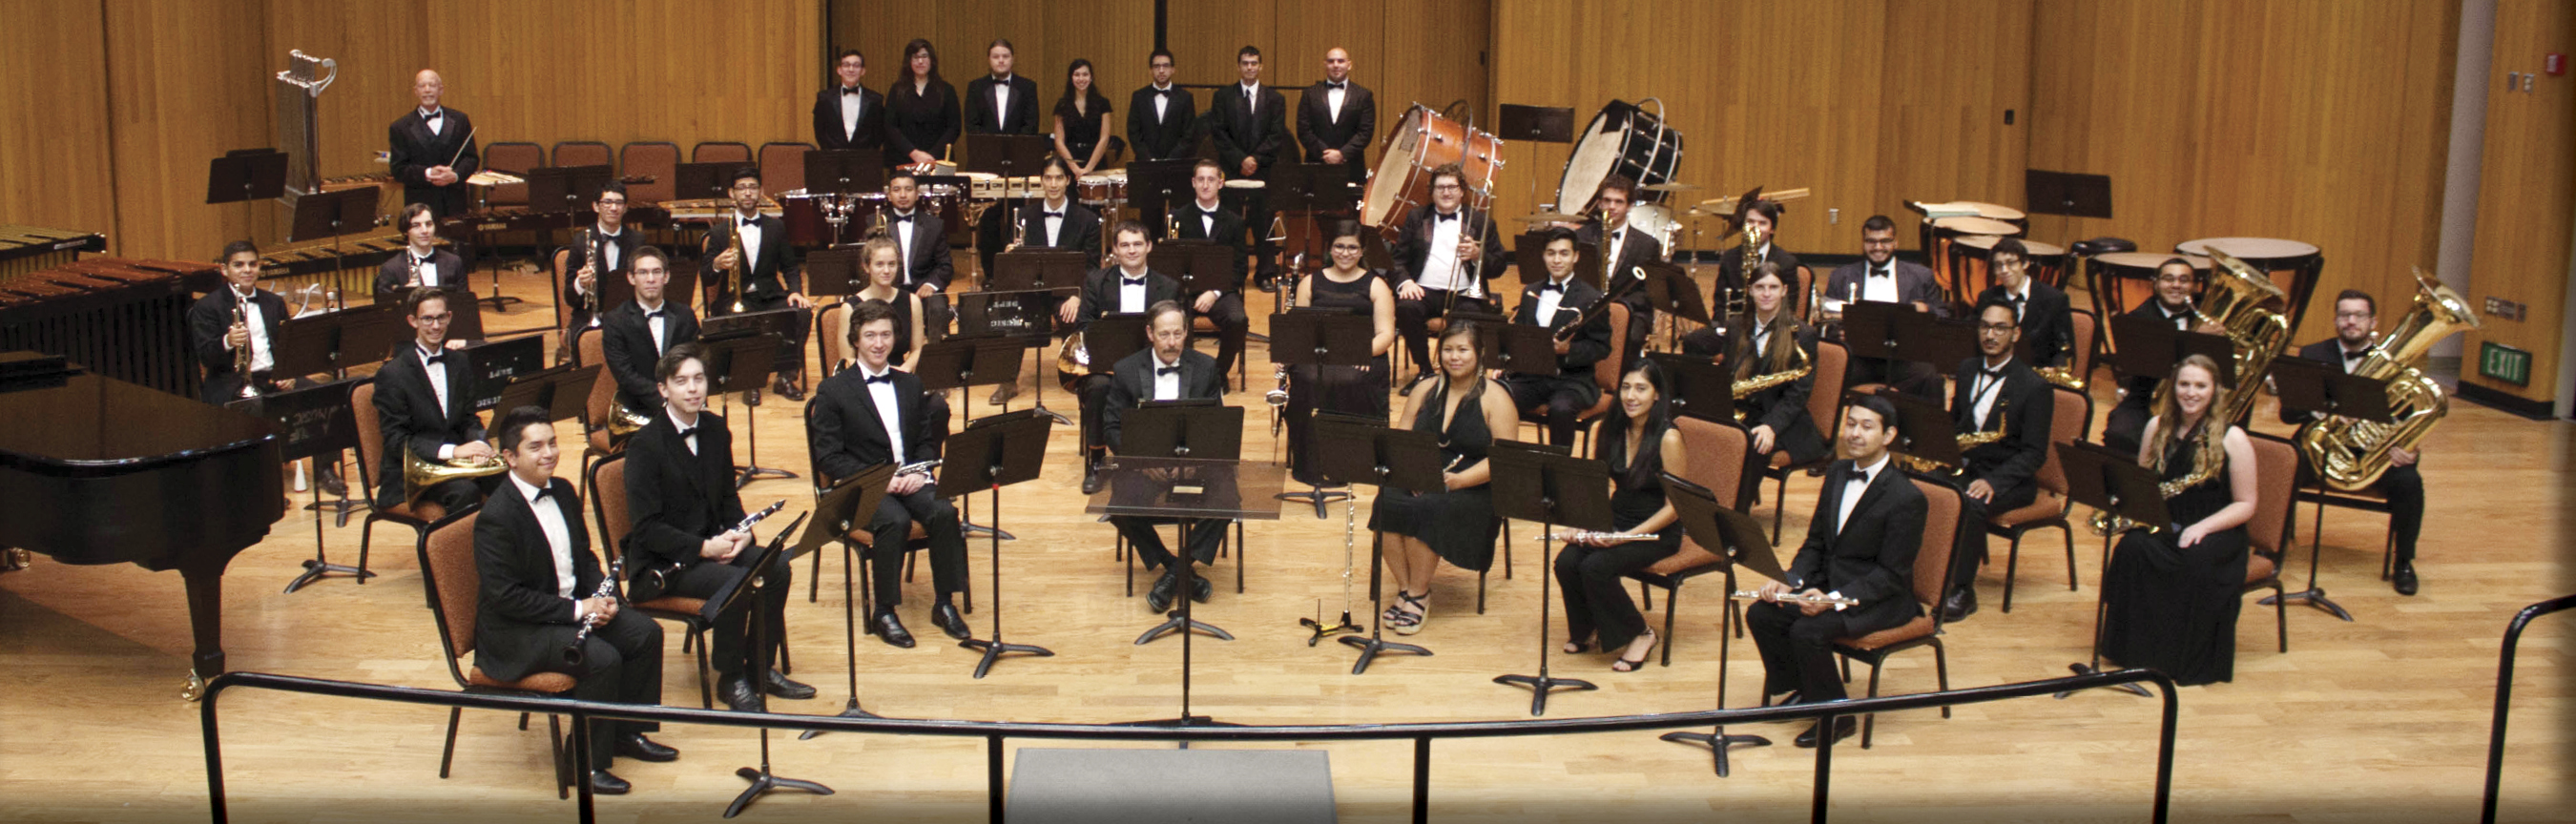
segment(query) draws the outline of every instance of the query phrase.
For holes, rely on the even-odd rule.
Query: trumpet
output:
[[[417,288],[423,285],[419,269],[419,263],[420,257],[407,248],[403,253],[407,270],[407,281],[405,285],[407,289]]]
[[[479,462],[460,460],[437,461],[424,459],[406,447],[403,456],[404,504],[416,506],[420,495],[431,487],[452,480],[491,476],[507,470],[506,464],[496,455]]]
[[[589,253],[585,260],[584,269],[593,273],[593,285],[584,293],[584,310],[591,318],[592,325],[597,325],[599,321],[598,309],[599,291],[596,275],[604,258],[604,248],[595,228],[584,228],[584,234]]]
[[[733,299],[730,308],[731,312],[737,314],[742,313],[745,309],[742,299],[742,293],[745,269],[749,263],[743,246],[739,229],[736,228],[728,232],[728,250],[734,254],[734,263],[728,274],[728,286]]]
[[[583,648],[587,637],[599,623],[594,614],[582,622],[571,641],[560,652],[561,661],[568,666],[577,667],[584,665],[586,658]],[[603,578],[592,597],[617,599],[615,581],[623,574],[621,558],[611,558],[611,576]]]
[[[244,342],[234,350],[234,370],[244,383],[237,397],[247,399],[258,395],[256,383],[251,376],[254,356],[252,343],[249,339],[249,317],[247,311],[248,298],[236,293],[234,320],[236,326],[244,331]]]
[[[1811,604],[1820,604],[1851,607],[1860,605],[1860,601],[1854,598],[1826,595],[1806,596],[1794,593],[1782,593],[1769,600],[1784,603]],[[1765,600],[1760,592],[1751,590],[1734,590],[1729,597],[1739,600]]]

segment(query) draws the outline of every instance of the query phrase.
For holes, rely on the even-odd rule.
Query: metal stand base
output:
[[[1283,492],[1274,496],[1277,500],[1288,501],[1303,501],[1311,504],[1318,519],[1328,518],[1326,507],[1333,502],[1352,498],[1349,492],[1316,487],[1304,492]]]
[[[969,537],[982,536],[995,537],[1001,540],[1016,540],[1015,536],[1008,532],[999,530],[989,526],[961,522],[961,535]]]
[[[1299,619],[1300,625],[1309,628],[1312,633],[1307,645],[1314,648],[1323,638],[1342,633],[1359,633],[1365,630],[1353,622],[1350,614],[1346,609],[1335,624],[1328,625],[1318,619],[1308,618]]]
[[[1382,637],[1374,636],[1366,638],[1346,637],[1337,640],[1362,651],[1351,670],[1353,675],[1363,674],[1376,656],[1382,653],[1394,652],[1428,657],[1434,654],[1427,648],[1406,643],[1385,641]]]
[[[773,790],[786,789],[802,790],[817,795],[834,795],[834,790],[819,783],[796,779],[779,777],[761,770],[747,767],[737,769],[737,775],[750,781],[750,785],[729,805],[723,817],[729,819],[738,816],[750,803],[761,795]]]
[[[361,579],[376,577],[376,573],[359,569],[351,566],[328,563],[318,558],[303,560],[302,565],[305,571],[285,586],[283,592],[289,594],[328,575],[347,575]]]
[[[1003,655],[1017,653],[1025,653],[1043,657],[1052,657],[1055,653],[1045,648],[1033,645],[1007,643],[977,639],[970,639],[959,643],[961,647],[971,649],[981,649],[983,653],[972,675],[978,679],[985,677],[995,662]]]
[[[1547,699],[1552,691],[1560,689],[1585,690],[1598,690],[1597,685],[1578,679],[1554,678],[1543,673],[1539,675],[1508,675],[1496,676],[1493,683],[1527,687],[1533,690],[1532,716],[1544,715]]]
[[[852,697],[848,701],[844,710],[836,715],[842,718],[881,719],[880,715],[864,710],[856,698]],[[827,731],[821,730],[807,730],[800,735],[798,740],[811,740]]]
[[[1033,404],[1032,409],[1048,417],[1057,425],[1074,425],[1074,421],[1070,418],[1047,407],[1041,399]]]
[[[2270,606],[2285,599],[2291,603],[2302,603],[2326,612],[2346,622],[2351,622],[2355,620],[2349,612],[2328,598],[2325,590],[2321,587],[2312,586],[2308,589],[2279,595],[2265,597],[2258,602],[2261,605]]]
[[[1178,631],[1185,625],[1191,630],[1197,633],[1229,641],[1235,640],[1233,636],[1220,628],[1188,617],[1183,610],[1176,609],[1169,613],[1167,620],[1147,631],[1136,639],[1134,644],[1141,646],[1167,635]]]
[[[2154,697],[2143,685],[2133,683],[2115,685],[2110,687],[2135,694],[2140,697]],[[2080,663],[2070,664],[2069,668],[2075,675],[2085,675],[2098,674],[2104,670],[2092,664]],[[2057,693],[2053,696],[2058,699],[2066,699],[2075,693],[2070,691]]]
[[[1720,725],[1711,733],[1681,732],[1668,732],[1658,738],[1663,741],[1707,746],[1711,748],[1715,772],[1720,777],[1728,777],[1731,773],[1729,749],[1735,745],[1758,746],[1770,746],[1773,742],[1763,736],[1747,735],[1728,735]]]

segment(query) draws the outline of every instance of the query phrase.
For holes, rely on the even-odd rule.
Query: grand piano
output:
[[[70,564],[134,563],[155,571],[177,569],[184,576],[195,646],[186,699],[199,698],[204,682],[226,668],[221,639],[221,578],[232,557],[263,539],[285,511],[280,438],[271,422],[181,396],[93,374],[56,358],[25,352],[0,352],[0,545],[25,548]]]

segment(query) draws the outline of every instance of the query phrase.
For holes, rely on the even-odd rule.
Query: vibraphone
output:
[[[400,254],[406,245],[399,232],[369,235],[319,239],[266,250],[261,261],[261,287],[284,296],[291,307],[303,302],[306,292],[316,287],[325,295],[314,299],[315,308],[325,308],[330,291],[360,302],[370,299],[380,265]]]
[[[197,293],[220,287],[219,268],[210,263],[94,257],[0,281],[0,351],[28,350],[63,356],[101,375],[193,398],[198,394],[200,375],[188,339],[186,314]]]
[[[28,274],[69,264],[77,260],[80,252],[103,252],[107,245],[102,234],[72,230],[0,224],[0,283]]]

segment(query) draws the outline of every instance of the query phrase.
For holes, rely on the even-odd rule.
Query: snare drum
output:
[[[2177,251],[2193,255],[2204,255],[2212,247],[2241,259],[2254,268],[2266,272],[2287,297],[2287,316],[2295,333],[2315,288],[2322,266],[2321,250],[2314,245],[2294,240],[2242,237],[2222,237],[2191,240],[2177,245]]]
[[[1406,215],[1415,207],[1430,203],[1430,172],[1441,165],[1458,162],[1466,175],[1465,184],[1476,197],[1490,198],[1490,185],[1501,162],[1502,140],[1447,118],[1418,103],[1406,112],[1397,128],[1388,135],[1378,165],[1370,179],[1360,215],[1363,225],[1377,228],[1385,239],[1393,242]]]
[[[2190,263],[2204,285],[2212,261],[2202,256],[2146,252],[2114,252],[2088,257],[2086,277],[2097,316],[2107,320],[2098,325],[2106,357],[2117,349],[2113,328],[2107,319],[2125,312],[2153,295],[2156,272],[2166,260],[2180,257]]]
[[[1614,99],[1600,110],[1574,146],[1558,185],[1556,200],[1559,210],[1573,212],[1589,208],[1600,188],[1613,173],[1624,176],[1640,185],[1669,182],[1683,153],[1681,133],[1667,128],[1661,116],[1647,113],[1636,105]],[[1639,192],[1639,203],[1659,199],[1659,193]],[[1669,247],[1669,236],[1660,237]],[[1662,103],[1654,100],[1660,113]]]

